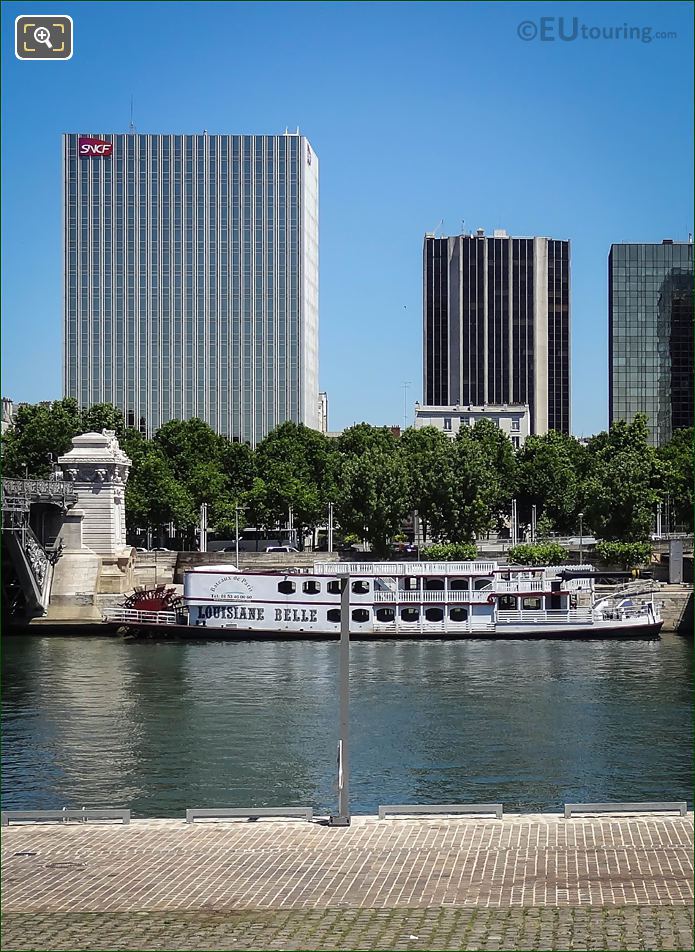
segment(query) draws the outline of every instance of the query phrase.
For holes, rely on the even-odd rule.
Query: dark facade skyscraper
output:
[[[437,238],[427,235],[424,244],[424,402],[429,406],[529,404],[532,433],[541,434],[550,429],[570,433],[570,280],[569,241],[544,238],[514,238],[499,230],[487,238],[480,228],[476,234]]]
[[[612,244],[609,256],[609,393],[610,421],[631,419],[638,412],[647,414],[652,445],[667,443],[675,429],[693,426],[693,375],[694,371],[693,324],[693,243],[665,241],[660,244]]]
[[[107,401],[123,410],[127,422],[151,432],[170,419],[202,418],[221,434],[254,444],[286,419],[318,427],[318,160],[306,138],[299,135],[64,135],[65,354],[64,390],[84,407]]]

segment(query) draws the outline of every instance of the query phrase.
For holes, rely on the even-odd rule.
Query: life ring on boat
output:
[[[488,604],[492,605],[495,603],[496,599],[496,594],[492,594],[488,596],[487,601]]]

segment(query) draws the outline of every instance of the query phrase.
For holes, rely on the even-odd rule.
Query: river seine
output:
[[[323,813],[337,808],[337,643],[125,642],[116,638],[30,636],[7,636],[2,641],[3,808],[41,809],[89,806],[129,807],[139,816],[181,816],[187,807],[307,805]],[[667,635],[653,642],[499,641],[353,644],[351,648],[351,797],[353,813],[374,813],[380,803],[441,803],[502,801],[508,811],[559,810],[564,802],[692,799],[692,645],[683,637]]]

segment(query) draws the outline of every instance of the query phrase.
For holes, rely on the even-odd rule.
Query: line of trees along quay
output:
[[[149,528],[156,534],[172,523],[183,543],[193,548],[201,503],[208,503],[208,528],[222,538],[234,538],[236,523],[270,529],[286,524],[290,507],[299,538],[325,524],[330,502],[340,531],[366,539],[377,556],[385,554],[410,513],[417,511],[430,541],[463,544],[502,525],[508,517],[512,499],[516,499],[519,522],[529,526],[533,505],[544,532],[575,533],[581,511],[585,528],[604,540],[643,542],[649,538],[657,503],[667,503],[672,525],[693,530],[693,429],[677,431],[669,444],[656,450],[647,443],[646,417],[637,415],[631,423],[617,422],[585,443],[554,431],[529,438],[518,451],[500,429],[486,420],[462,429],[454,440],[434,428],[408,429],[398,438],[387,428],[358,423],[333,439],[302,425],[285,422],[254,448],[218,435],[202,420],[169,421],[148,440],[136,429],[125,427],[122,412],[106,403],[82,410],[68,398],[48,404],[19,405],[14,424],[2,437],[3,473],[7,476],[46,477],[54,460],[69,449],[74,435],[112,428],[133,464],[126,494],[128,530]]]

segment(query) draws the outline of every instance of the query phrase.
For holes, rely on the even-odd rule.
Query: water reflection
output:
[[[31,637],[6,637],[3,643],[4,807],[44,808],[90,805],[128,806],[141,815],[180,815],[186,807],[309,804],[324,812],[335,807],[336,683],[337,644],[124,642],[115,639]],[[666,635],[660,642],[527,642],[357,643],[352,646],[352,799],[355,812],[374,812],[380,802],[448,802],[500,800],[511,810],[558,809],[564,801],[687,799],[691,788],[691,645],[684,639]]]

